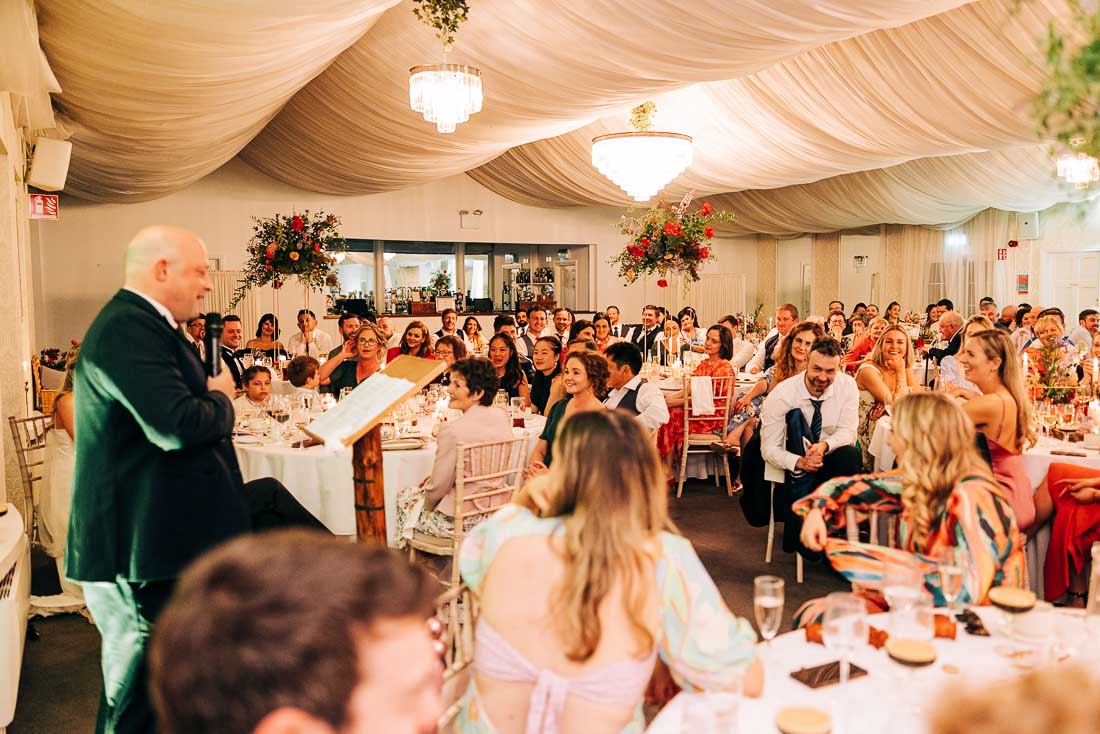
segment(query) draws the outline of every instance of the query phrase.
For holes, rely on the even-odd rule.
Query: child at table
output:
[[[320,380],[318,374],[320,364],[318,360],[312,357],[301,355],[291,360],[284,371],[288,380],[295,389],[295,395],[306,395],[319,397],[318,388]]]
[[[237,418],[250,416],[262,411],[271,391],[271,371],[266,367],[257,365],[246,369],[242,375],[242,385],[246,391],[232,402]]]

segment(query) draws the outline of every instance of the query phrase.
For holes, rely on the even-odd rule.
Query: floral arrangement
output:
[[[920,324],[924,318],[924,314],[916,311],[907,311],[901,318],[900,320],[906,323],[913,324]]]
[[[1033,398],[1039,397],[1053,402],[1060,403],[1072,400],[1075,394],[1076,370],[1082,356],[1079,351],[1059,341],[1049,344],[1043,343],[1038,347],[1030,347],[1024,351],[1026,370],[1025,378]]]
[[[335,215],[319,212],[312,214],[307,210],[301,214],[283,215],[278,214],[269,218],[254,218],[253,234],[247,245],[248,257],[243,274],[227,308],[232,309],[242,300],[250,289],[270,284],[278,290],[292,275],[308,288],[317,289],[339,287],[332,267],[336,263],[330,253],[345,246],[345,241],[338,231],[339,220]]]
[[[451,292],[451,281],[450,276],[446,270],[436,272],[432,275],[429,281],[429,287],[436,295],[445,295]]]
[[[918,318],[919,327],[917,337],[913,344],[914,348],[919,351],[925,352],[926,348],[938,340],[938,338],[934,333],[931,325],[924,323],[920,323]]]
[[[618,266],[619,275],[632,284],[639,275],[657,273],[659,287],[667,287],[666,275],[678,272],[684,279],[685,284],[699,280],[699,271],[706,261],[715,259],[708,242],[714,237],[713,223],[718,222],[731,222],[734,218],[733,213],[716,211],[705,201],[696,212],[687,211],[694,194],[689,192],[676,208],[660,202],[637,217],[622,216],[619,225],[621,233],[628,237],[629,243],[623,251],[611,259],[611,263]]]
[[[1098,120],[1096,99],[1100,88],[1100,9],[1086,10],[1078,0],[1069,0],[1075,28],[1065,35],[1050,23],[1045,44],[1045,77],[1040,93],[1034,102],[1034,111],[1041,137],[1055,140],[1093,157],[1100,157],[1100,120]],[[1081,37],[1084,42],[1079,46],[1066,36]]]
[[[751,314],[736,314],[735,316],[741,325],[741,330],[745,337],[758,336],[766,335],[767,329],[762,319],[762,315],[764,310],[764,304],[759,302],[754,310]]]
[[[552,267],[548,266],[544,266],[536,269],[535,274],[535,281],[541,283],[554,283],[554,272]]]
[[[442,43],[445,49],[449,49],[453,44],[455,35],[460,24],[467,20],[469,9],[466,0],[413,0],[413,13],[417,19],[436,30],[436,36]]]
[[[66,367],[68,356],[68,351],[57,348],[47,348],[40,351],[40,365],[53,370],[64,371]]]

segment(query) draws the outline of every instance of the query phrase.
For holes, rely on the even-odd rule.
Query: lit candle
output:
[[[1091,381],[1096,384],[1098,374],[1100,374],[1100,358],[1096,357],[1093,357],[1092,362],[1092,372]]]
[[[1025,352],[1023,355],[1023,370],[1025,374],[1025,379],[1029,372],[1029,355]]]

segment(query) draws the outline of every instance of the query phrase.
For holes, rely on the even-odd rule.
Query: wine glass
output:
[[[760,634],[764,641],[765,647],[770,647],[770,642],[776,635],[780,626],[784,604],[784,580],[776,576],[764,575],[754,578],[754,609],[755,617]]]
[[[962,595],[964,572],[959,557],[959,550],[956,546],[939,549],[934,558],[937,564],[937,572],[939,577],[941,592],[949,610],[954,614],[956,601]]]
[[[1052,430],[1058,421],[1058,415],[1054,407],[1051,403],[1044,401],[1041,406],[1040,418],[1048,438],[1051,434]]]
[[[867,637],[866,608],[864,600],[855,594],[848,592],[832,592],[826,598],[826,609],[824,615],[822,633],[824,643],[831,650],[840,656],[840,685],[846,684],[849,676],[849,658],[858,645],[866,641]]]
[[[882,589],[892,615],[896,612],[903,613],[921,597],[923,589],[923,579],[918,568],[908,563],[887,561],[885,564]]]

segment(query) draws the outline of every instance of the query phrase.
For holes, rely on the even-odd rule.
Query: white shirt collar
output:
[[[642,379],[641,375],[637,375],[629,381],[623,385],[619,388],[627,391],[632,390],[638,389],[642,383]]]
[[[798,383],[799,387],[798,395],[799,399],[812,400],[828,400],[836,383],[835,379],[829,386],[820,397],[814,397],[809,391],[806,385],[806,375],[804,370],[802,373],[799,373],[800,379]],[[838,380],[842,376],[838,374],[837,376]]]
[[[159,313],[166,319],[173,329],[178,329],[179,325],[169,310],[162,304],[148,295],[132,287],[124,287],[124,290],[127,290],[137,295],[147,301]]]

